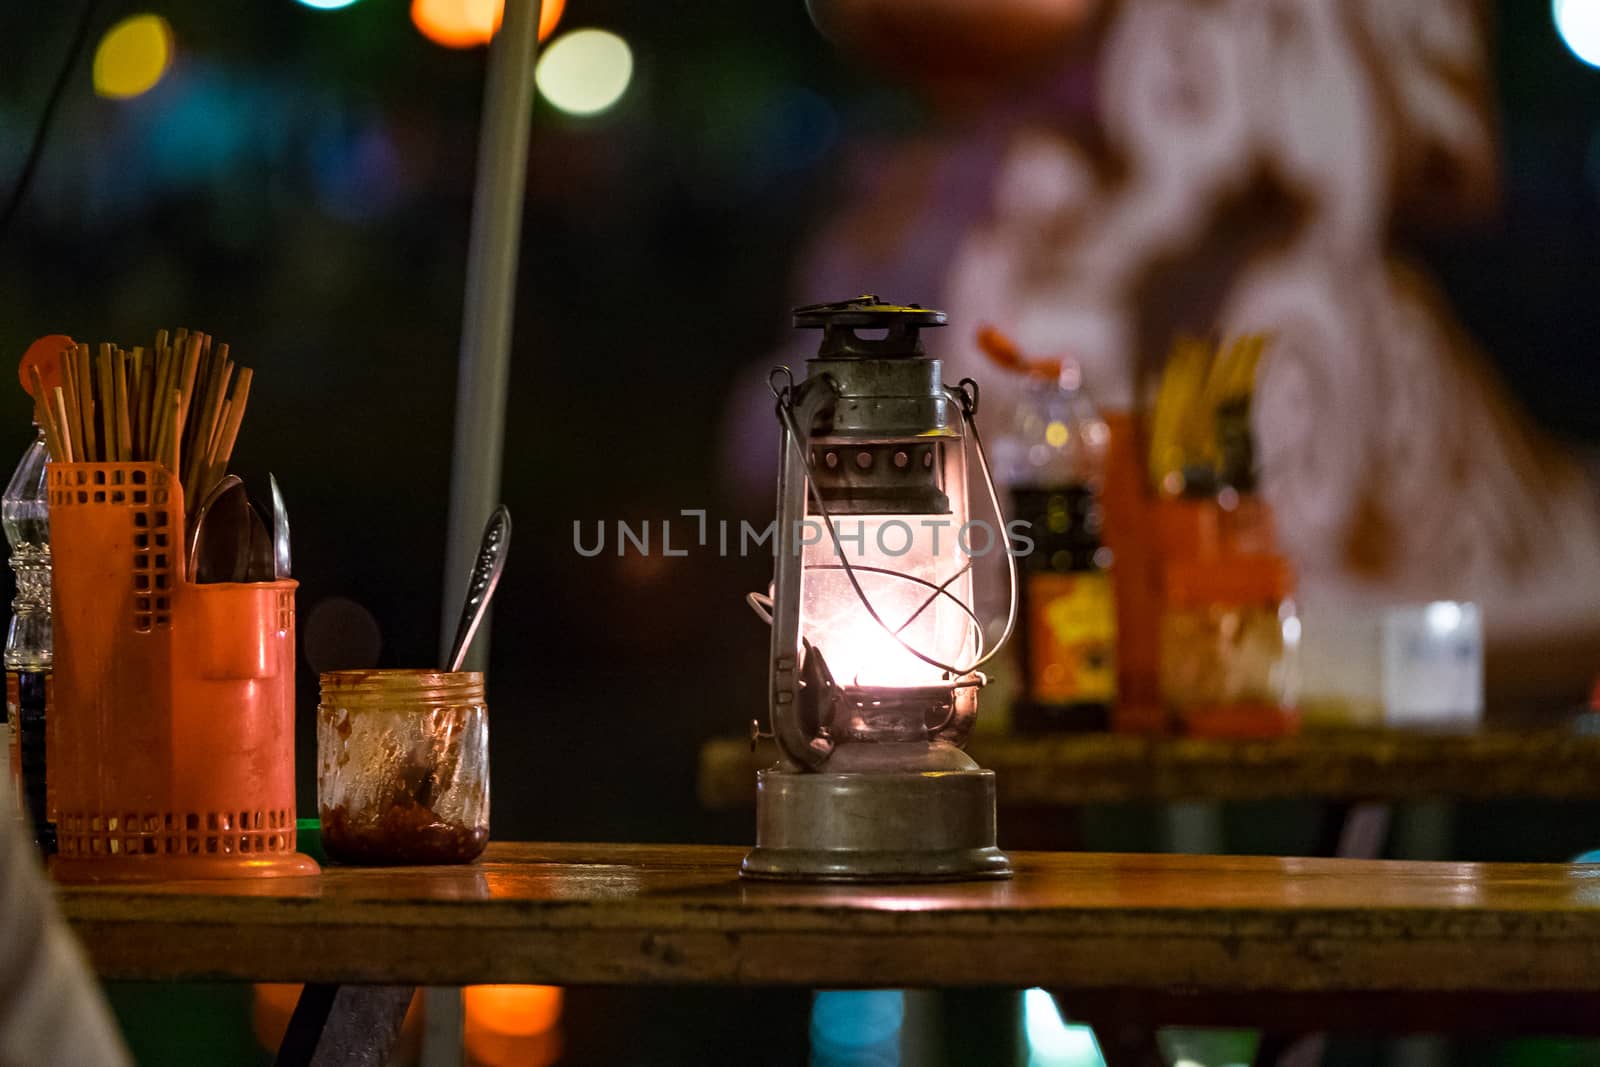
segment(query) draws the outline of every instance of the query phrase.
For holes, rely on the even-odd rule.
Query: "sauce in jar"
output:
[[[406,670],[329,672],[321,675],[321,702],[318,709],[318,787],[323,846],[329,857],[358,865],[441,864],[469,862],[481,853],[488,842],[489,790],[487,711],[481,673]]]

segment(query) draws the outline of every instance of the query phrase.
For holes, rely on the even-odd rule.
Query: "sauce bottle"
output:
[[[1107,729],[1117,697],[1116,650],[1116,605],[1111,582],[1111,553],[1102,540],[1103,511],[1101,501],[1110,435],[1107,425],[1083,386],[1080,367],[1069,359],[1026,361],[1014,355],[996,360],[1025,375],[1025,386],[1009,432],[996,444],[997,469],[1009,487],[1012,520],[1023,520],[1033,548],[1018,559],[1021,584],[1022,684],[1012,710],[1012,728],[1019,733],[1077,732]],[[993,334],[980,339],[993,355]]]

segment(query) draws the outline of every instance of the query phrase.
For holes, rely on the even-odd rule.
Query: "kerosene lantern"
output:
[[[768,711],[781,762],[758,773],[757,844],[741,865],[745,877],[773,879],[908,881],[1007,877],[1009,860],[996,846],[995,776],[961,751],[976,717],[982,666],[1009,636],[1016,617],[1016,571],[975,420],[977,384],[943,385],[940,361],[926,356],[919,331],[946,324],[944,312],[915,306],[890,306],[869,295],[852,301],[799,308],[794,326],[823,331],[819,350],[798,384],[787,368],[774,369],[771,381],[782,433],[774,580],[770,597],[752,594],[752,604],[772,622]],[[975,565],[1004,552],[1011,576],[1011,605],[1003,634],[988,648],[973,594]],[[967,451],[983,474],[985,519],[974,519],[968,508]]]

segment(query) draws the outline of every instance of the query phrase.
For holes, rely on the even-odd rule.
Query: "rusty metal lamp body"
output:
[[[782,437],[774,584],[770,598],[752,594],[752,604],[772,621],[769,706],[771,729],[782,755],[778,765],[758,773],[757,844],[741,866],[745,877],[772,879],[906,881],[1007,877],[1010,863],[995,845],[995,777],[961,751],[975,720],[981,667],[1008,638],[1016,617],[1015,561],[1008,556],[1013,592],[1005,632],[989,649],[973,603],[973,558],[1006,548],[998,501],[974,422],[977,385],[944,386],[939,361],[925,356],[918,331],[945,323],[944,313],[915,306],[895,307],[864,296],[856,301],[798,309],[796,326],[823,330],[822,342],[803,383],[781,368],[772,376]],[[981,545],[969,524],[966,455],[970,447],[979,460],[995,521]]]

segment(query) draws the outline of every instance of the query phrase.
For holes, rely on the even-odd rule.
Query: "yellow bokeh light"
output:
[[[541,94],[557,109],[570,114],[584,116],[598,114],[615,104],[625,92],[631,80],[633,69],[632,53],[625,41],[613,33],[598,29],[583,29],[569,32],[553,42],[541,54],[535,73],[535,80]]]
[[[1069,429],[1065,423],[1058,421],[1052,421],[1046,428],[1045,437],[1047,442],[1051,447],[1060,448],[1067,443],[1069,436]]]
[[[505,0],[413,0],[411,8],[412,20],[419,30],[433,42],[449,48],[468,48],[487,44],[502,23]],[[539,39],[545,41],[554,30],[563,13],[565,0],[543,0],[540,12]]]
[[[128,17],[115,24],[102,38],[95,52],[92,69],[93,87],[99,96],[111,99],[128,99],[145,93],[157,84],[170,64],[173,53],[173,35],[168,21],[156,14],[141,14]]]

